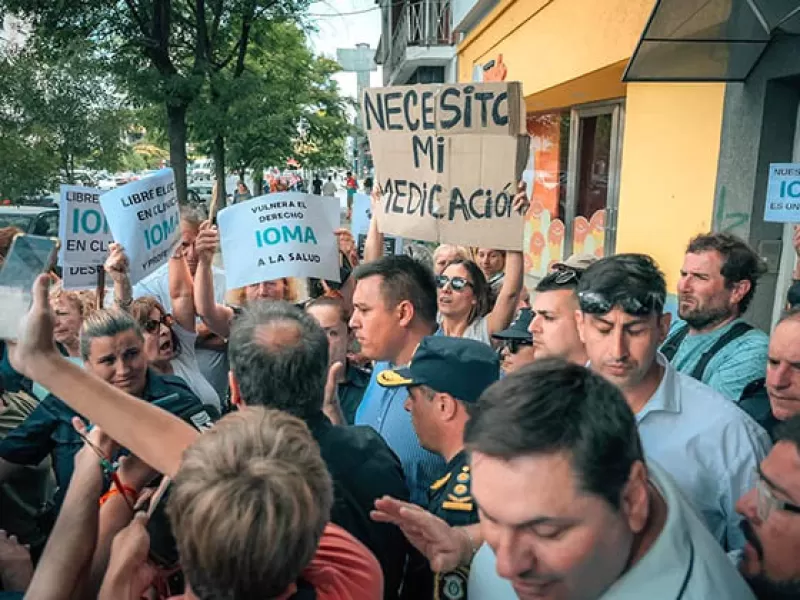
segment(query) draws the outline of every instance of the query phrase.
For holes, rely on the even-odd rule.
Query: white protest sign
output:
[[[61,265],[102,265],[107,257],[109,244],[113,239],[100,205],[100,196],[103,192],[97,189],[68,185],[62,185],[60,189],[60,211],[59,234],[61,242],[59,257]]]
[[[293,192],[287,192],[261,196],[219,211],[217,221],[228,290],[284,277],[313,278],[340,281],[338,244],[331,225],[339,219],[339,205],[321,197]]]
[[[523,243],[524,219],[513,208],[513,201],[521,175],[527,163],[530,143],[526,131],[525,112],[521,84],[517,82],[482,83],[417,85],[367,89],[362,98],[362,121],[367,132],[376,172],[376,180],[383,192],[382,209],[378,214],[381,230],[385,233],[412,239],[518,251]]]
[[[62,285],[65,290],[96,290],[98,283],[98,273],[104,269],[103,265],[76,265],[64,264],[62,267]],[[110,277],[105,277],[105,282],[107,289],[114,284]]]
[[[351,232],[356,243],[359,256],[363,258],[365,243],[369,228],[372,212],[371,199],[369,195],[357,193],[354,197],[351,224]],[[403,253],[403,239],[399,237],[384,235],[384,254],[389,255],[398,255]]]
[[[764,221],[768,222],[791,223],[800,223],[800,163],[772,163],[770,165],[764,217]]]
[[[173,170],[168,168],[159,171],[151,176],[130,183],[101,195],[100,202],[115,241],[123,246],[130,263],[130,280],[133,285],[167,262],[180,238],[180,217]]]

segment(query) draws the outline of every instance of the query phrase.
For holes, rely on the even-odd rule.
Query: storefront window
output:
[[[573,225],[573,252],[593,254],[599,257],[604,256],[605,228],[605,217],[608,200],[610,153],[611,147],[612,114],[603,114],[595,116],[580,117],[580,146],[578,166],[579,174],[577,181],[576,213]]]
[[[565,235],[567,172],[570,119],[569,111],[527,115],[527,129],[531,139],[530,164],[523,177],[527,184],[532,205],[526,219],[524,244],[526,273],[536,277],[544,277],[552,263],[563,259]]]

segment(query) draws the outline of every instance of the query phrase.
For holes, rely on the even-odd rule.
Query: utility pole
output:
[[[347,158],[351,162],[353,172],[356,178],[363,177],[372,166],[371,161],[366,159],[366,150],[367,146],[366,137],[361,119],[361,103],[364,90],[370,86],[370,73],[378,70],[374,58],[376,53],[367,43],[358,43],[355,48],[347,48],[337,49],[337,61],[342,68],[344,72],[352,72],[356,74],[357,80],[357,99],[358,109],[355,119],[356,133],[354,137],[353,154]]]

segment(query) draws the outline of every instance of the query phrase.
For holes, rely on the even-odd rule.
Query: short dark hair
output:
[[[472,284],[472,290],[477,302],[470,317],[469,324],[485,316],[491,311],[494,301],[492,290],[479,266],[472,260],[460,258],[456,258],[445,265],[444,270],[453,265],[462,265],[468,274]]]
[[[776,443],[783,441],[793,443],[799,453],[800,451],[800,414],[796,414],[789,419],[780,424],[776,429]]]
[[[314,318],[295,306],[284,301],[256,301],[248,304],[233,322],[229,343],[229,357],[231,369],[235,376],[245,403],[252,406],[259,405],[282,410],[304,419],[314,416],[322,409],[329,357],[329,348],[326,334]]]
[[[792,308],[800,307],[800,282],[796,281],[790,287],[787,293],[787,303],[791,309]]]
[[[666,298],[666,283],[664,275],[652,257],[644,254],[629,253],[615,255],[601,259],[586,269],[581,278],[577,288],[582,312],[601,314],[608,312],[616,305],[628,313],[639,315],[654,314],[661,316]]]
[[[615,509],[619,509],[622,492],[629,478],[631,468],[635,461],[645,462],[634,416],[618,388],[600,376],[581,366],[554,359],[543,359],[525,367],[490,386],[483,394],[465,428],[465,444],[468,450],[507,460],[526,455],[539,454],[567,453],[582,489],[604,499]]]
[[[751,288],[739,303],[739,311],[742,315],[748,307],[755,293],[758,280],[767,270],[764,262],[755,251],[743,239],[728,233],[708,233],[695,236],[689,243],[685,252],[695,254],[711,251],[717,251],[722,257],[721,273],[725,280],[725,284],[729,288],[740,281],[746,280],[751,283]]]
[[[416,314],[424,323],[432,324],[436,322],[437,312],[437,290],[434,275],[431,269],[410,257],[403,255],[388,255],[357,267],[353,274],[355,281],[360,281],[377,275],[382,278],[380,289],[386,305],[391,308],[403,301],[409,301],[414,308]]]
[[[542,278],[535,287],[535,292],[542,292],[566,290],[576,290],[579,282],[583,274],[581,270],[565,268],[565,269],[549,273]]]

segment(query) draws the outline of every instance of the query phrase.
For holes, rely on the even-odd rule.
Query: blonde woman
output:
[[[298,301],[299,293],[299,283],[296,279],[286,277],[274,280],[268,280],[233,290],[226,298],[227,304],[220,304],[215,301],[212,267],[213,259],[219,245],[219,233],[217,227],[205,220],[200,226],[195,246],[198,257],[198,266],[194,280],[194,296],[197,313],[210,330],[223,338],[227,338],[230,333],[230,324],[235,312],[235,307],[244,306],[251,302],[267,300],[282,300],[294,303]]]

